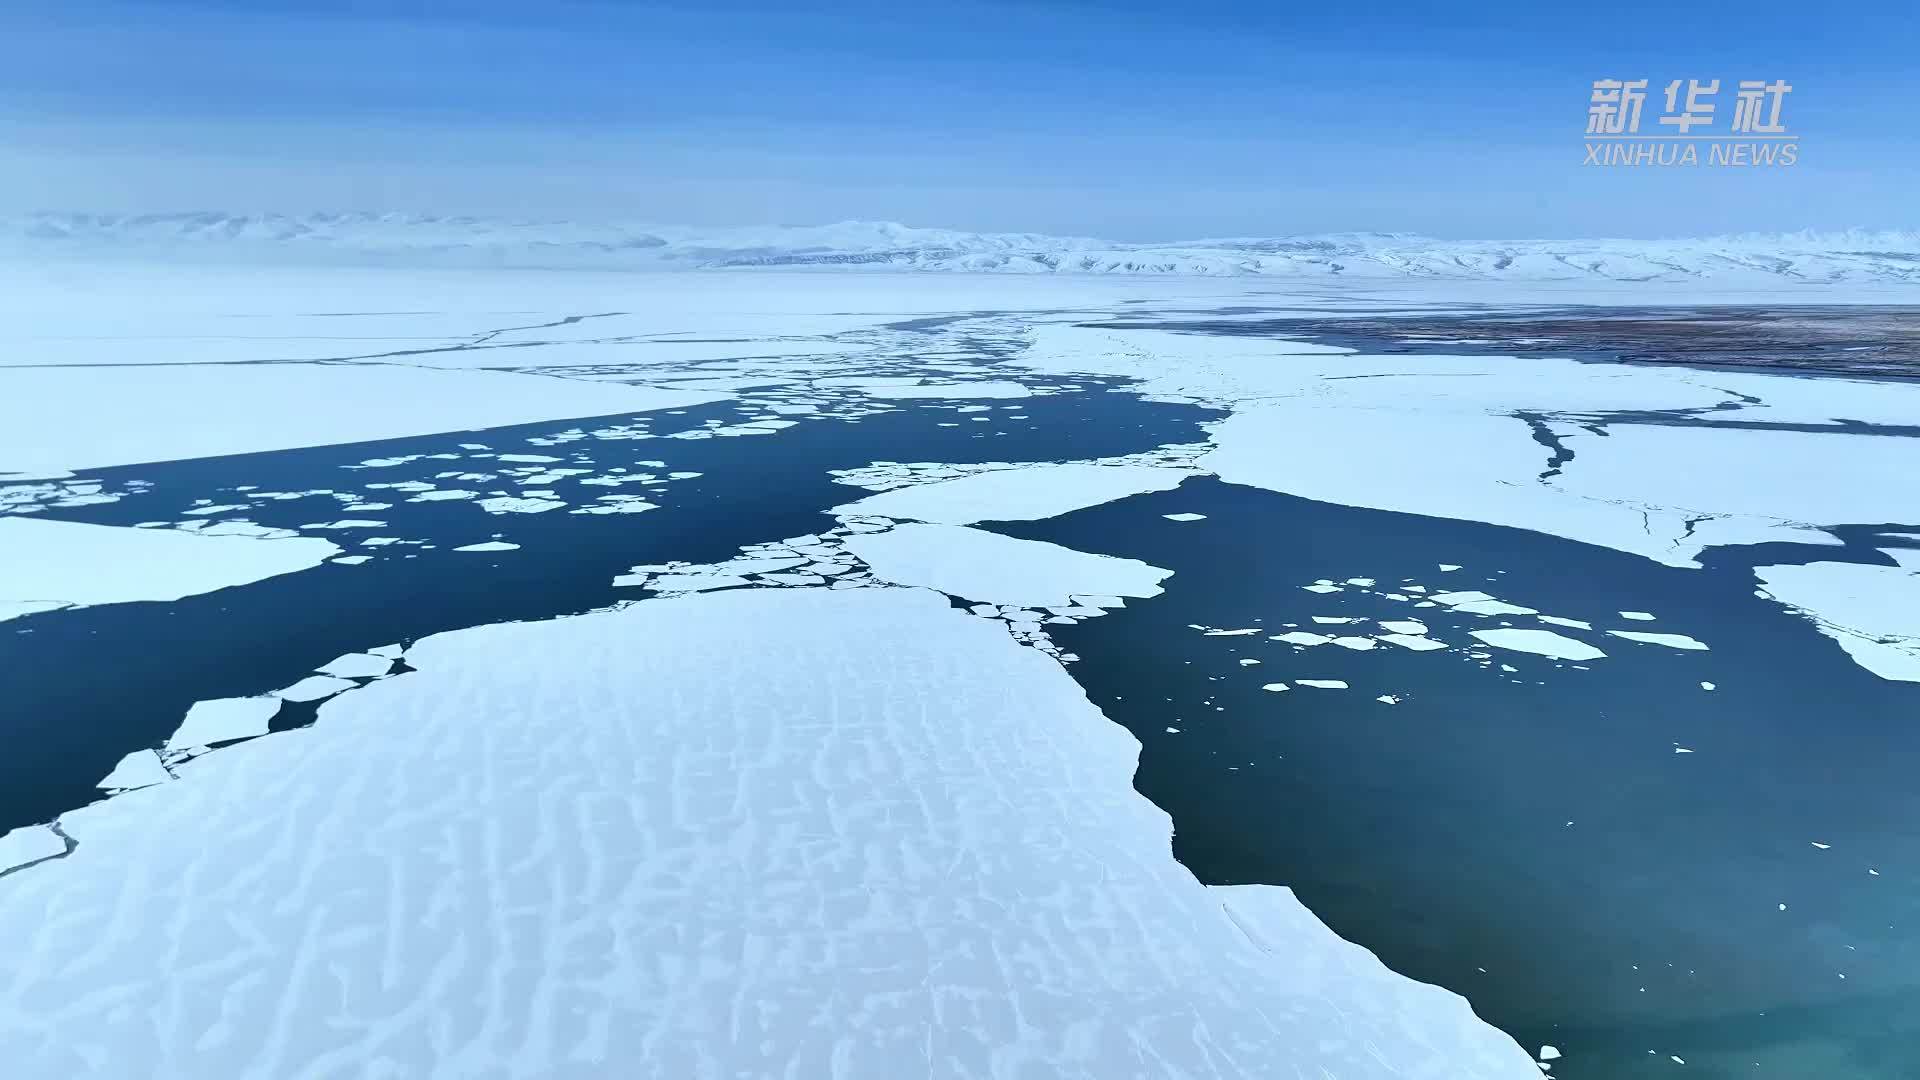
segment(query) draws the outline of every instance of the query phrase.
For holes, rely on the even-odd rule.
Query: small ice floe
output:
[[[1376,583],[1376,579],[1361,577],[1346,578],[1344,583],[1365,588],[1371,587]]]
[[[358,565],[370,561],[372,557],[367,555],[352,555],[339,557],[329,560],[330,562],[343,565]]]
[[[1429,651],[1448,648],[1444,643],[1425,636],[1401,633],[1380,635],[1379,639],[1414,651]]]
[[[1593,626],[1590,622],[1582,620],[1548,615],[1539,615],[1540,621],[1556,625],[1585,630],[1592,630]]]
[[[1208,628],[1203,631],[1203,636],[1248,636],[1260,633],[1260,628],[1246,628],[1226,629]]]
[[[366,653],[347,653],[314,670],[320,673],[338,678],[376,678],[386,675],[392,668],[392,658]]]
[[[1178,513],[1161,515],[1168,520],[1178,522],[1189,522],[1203,520],[1207,519],[1205,514],[1190,513]]]
[[[1165,733],[1175,734],[1180,733],[1182,730],[1176,727],[1169,726],[1165,728]]]
[[[1373,638],[1357,636],[1339,636],[1331,639],[1331,643],[1341,647],[1357,651],[1366,651],[1375,648],[1377,643]]]
[[[1622,617],[1630,620],[1639,621],[1654,621],[1656,617],[1650,613],[1639,611],[1621,611],[1617,613]]]
[[[151,749],[142,749],[124,756],[107,776],[97,783],[98,788],[110,792],[133,790],[160,784],[172,779],[172,775],[163,765],[157,753]]]
[[[179,727],[166,741],[165,750],[172,752],[183,752],[230,740],[266,735],[271,720],[281,708],[281,700],[269,696],[259,697],[215,699],[194,703]]]
[[[749,581],[739,576],[726,574],[669,574],[653,578],[648,586],[655,592],[701,592],[750,585]]]
[[[1785,902],[1777,904],[1778,911],[1783,912],[1788,911],[1788,906]]]
[[[503,541],[490,541],[459,546],[451,550],[458,552],[497,552],[519,550],[520,545]]]
[[[330,676],[316,675],[302,679],[289,687],[273,692],[272,696],[298,703],[316,701],[355,687],[355,683],[348,680]]]
[[[1316,624],[1331,625],[1349,624],[1364,621],[1357,617],[1320,616],[1316,615],[1311,618]]]
[[[1812,847],[1821,850],[1830,850],[1831,845],[1819,842],[1810,842]]]
[[[1476,590],[1460,590],[1441,593],[1432,594],[1430,598],[1434,602],[1451,607],[1463,604],[1494,600],[1490,594]]]
[[[1340,680],[1312,679],[1298,679],[1299,685],[1325,689],[1349,689],[1348,682]]]
[[[1715,683],[1708,681],[1702,681],[1699,686],[1706,691],[1713,691],[1717,688]]]
[[[1330,583],[1318,583],[1301,587],[1307,591],[1322,594],[1339,592],[1343,591],[1341,587]]]
[[[1496,600],[1491,599],[1453,605],[1455,611],[1485,616],[1506,615],[1522,615],[1537,614],[1537,610]]]
[[[408,502],[454,501],[472,499],[476,497],[477,493],[469,490],[461,489],[439,489],[421,492],[412,496]]]
[[[384,521],[371,519],[341,519],[328,523],[309,523],[301,525],[301,529],[326,530],[341,530],[363,528],[383,527],[388,523]]]
[[[50,826],[44,823],[16,828],[0,836],[0,874],[63,855],[67,852],[67,841]]]
[[[1428,632],[1428,627],[1423,623],[1417,620],[1383,620],[1378,624],[1391,633],[1405,635],[1425,636]]]
[[[539,513],[566,507],[566,503],[562,501],[532,497],[498,496],[480,500],[477,504],[487,512],[496,514],[509,513]]]
[[[1546,656],[1557,659],[1581,661],[1605,657],[1605,653],[1584,642],[1549,631],[1531,629],[1501,628],[1490,630],[1471,631],[1472,636],[1494,647]]]
[[[1283,692],[1289,690],[1288,685],[1282,682],[1274,682],[1261,685],[1261,690],[1269,692]]]
[[[1382,703],[1390,705],[1395,705],[1401,702],[1402,698],[1400,696],[1391,694],[1384,694],[1376,697],[1375,700]]]
[[[1693,749],[1675,745],[1673,753],[1678,754],[1691,754],[1695,752]]]
[[[1315,646],[1327,643],[1335,639],[1329,636],[1303,631],[1292,631],[1283,634],[1270,636],[1269,640],[1277,641],[1298,646]]]
[[[1547,1045],[1542,1045],[1537,1055],[1538,1060],[1544,1062],[1556,1060],[1562,1056],[1561,1051],[1555,1046],[1549,1044]]]
[[[1260,660],[1252,658],[1243,658],[1239,660],[1239,664],[1244,667],[1255,666],[1261,664]]]
[[[1463,566],[1455,564],[1437,564],[1440,571],[1445,572],[1450,572],[1459,570]]]
[[[525,454],[501,454],[497,456],[497,461],[517,463],[532,463],[536,464],[560,462],[562,458],[552,456]]]
[[[1689,636],[1681,634],[1654,633],[1614,630],[1608,630],[1607,634],[1638,642],[1657,644],[1684,650],[1708,650],[1709,646]]]

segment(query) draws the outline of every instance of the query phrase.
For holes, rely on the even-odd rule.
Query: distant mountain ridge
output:
[[[318,263],[656,269],[816,267],[941,272],[1391,277],[1535,280],[1689,280],[1920,282],[1920,231],[1728,236],[1675,240],[1449,241],[1398,232],[1206,239],[1165,243],[1129,243],[1025,233],[981,233],[859,221],[800,227],[710,228],[591,222],[553,222],[389,214],[237,214],[210,212],[148,215],[38,214],[0,219],[0,258],[132,255]]]

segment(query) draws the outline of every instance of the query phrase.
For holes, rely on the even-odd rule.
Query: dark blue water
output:
[[[575,506],[611,492],[643,495],[660,508],[637,514],[487,514],[467,501],[408,503],[406,492],[364,491],[391,508],[353,513],[329,496],[257,502],[231,516],[285,529],[350,517],[385,521],[384,527],[319,533],[347,547],[373,535],[423,539],[435,545],[351,549],[376,556],[364,565],[328,565],[168,603],[126,603],[28,616],[0,624],[0,677],[5,679],[0,728],[10,750],[0,757],[0,830],[47,819],[101,797],[94,786],[125,753],[162,743],[196,700],[266,693],[289,685],[336,656],[456,628],[577,613],[644,595],[610,583],[635,563],[725,560],[745,545],[829,529],[835,522],[821,512],[866,493],[832,481],[828,470],[864,467],[876,461],[1021,461],[1118,455],[1205,437],[1197,425],[1218,415],[1195,407],[1150,403],[1082,378],[1086,390],[1035,397],[992,412],[992,423],[958,423],[951,407],[929,402],[858,420],[813,419],[767,436],[619,441],[587,439],[546,446],[526,442],[577,429],[631,423],[665,434],[715,418],[736,422],[744,411],[717,405],[676,415],[617,417],[90,471],[112,491],[138,479],[154,486],[118,502],[44,512],[48,518],[116,525],[180,518],[198,500],[245,502],[233,489],[355,491],[367,484],[427,480],[440,487],[495,488],[501,484],[430,479],[438,472],[495,468],[459,444],[484,443],[497,451],[590,459],[599,475],[615,468],[702,473],[662,488],[578,486],[573,477],[550,486]],[[451,551],[451,547],[488,540],[497,531],[521,550],[484,554]],[[428,458],[377,469],[352,468],[367,459],[457,453],[460,461]],[[283,713],[281,723],[312,717],[311,707]]]
[[[1672,1076],[1679,1055],[1690,1077],[1920,1077],[1920,686],[1875,678],[1806,622],[1755,596],[1746,566],[1790,555],[1775,544],[1744,563],[1731,548],[1704,570],[1672,569],[1635,556],[1513,529],[1333,506],[1199,478],[1176,489],[997,531],[1174,568],[1163,596],[1055,632],[1094,702],[1145,743],[1137,787],[1174,816],[1176,854],[1204,881],[1285,883],[1341,935],[1370,947],[1395,970],[1454,989],[1528,1046],[1565,1050],[1554,1075],[1580,1080]],[[1483,591],[1524,606],[1609,627],[1692,634],[1712,650],[1687,652],[1566,629],[1610,655],[1581,667],[1498,649],[1487,667],[1461,652],[1292,648],[1265,639],[1288,622],[1325,633],[1362,632],[1312,624],[1311,615],[1423,620],[1443,640],[1501,624],[1540,627],[1532,617],[1480,618],[1349,591],[1317,596],[1300,585],[1356,577]],[[1351,690],[1262,691],[1263,682],[1341,678]],[[1266,629],[1252,637],[1205,637],[1190,626]],[[1653,611],[1656,623],[1623,622],[1620,610]],[[1206,513],[1204,522],[1170,523],[1163,513]]]

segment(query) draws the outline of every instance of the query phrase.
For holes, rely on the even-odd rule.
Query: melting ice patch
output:
[[[1134,560],[1091,554],[1044,542],[1011,538],[977,529],[941,524],[905,524],[884,532],[851,535],[845,542],[847,549],[867,563],[877,577],[897,584],[926,587],[971,600],[1028,607],[1071,606],[1074,594],[1102,593],[1128,597],[1152,597],[1162,591],[1159,583],[1173,572]]]
[[[13,516],[0,518],[0,620],[38,610],[134,601],[170,601],[317,566],[342,550],[333,543],[319,538],[268,538],[214,535],[166,529],[136,529]]]

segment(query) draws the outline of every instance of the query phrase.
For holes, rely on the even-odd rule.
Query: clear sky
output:
[[[858,218],[972,229],[1084,234],[1128,241],[1373,229],[1492,239],[1920,226],[1920,5],[1905,3],[1392,3],[1149,3],[1142,0],[1028,0],[1022,3],[595,2],[228,0],[16,0],[0,5],[0,210],[361,210],[714,224],[802,224]],[[1800,139],[1800,164],[1790,169],[1585,168],[1581,143],[1593,79],[1648,78],[1647,131],[1667,80],[1720,78],[1719,121],[1726,124],[1737,79],[1784,79],[1794,85],[1783,118]]]

